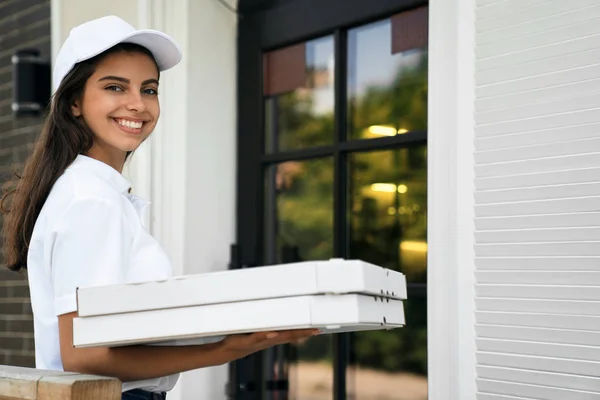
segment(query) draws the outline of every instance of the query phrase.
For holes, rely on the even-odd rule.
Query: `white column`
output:
[[[236,169],[236,81],[237,16],[219,2],[212,0],[195,0],[189,2],[188,15],[190,45],[188,49],[189,64],[186,101],[187,113],[186,173],[185,236],[186,245],[184,258],[185,274],[223,270],[227,268],[229,260],[229,245],[235,241]],[[225,385],[228,376],[227,368],[223,366],[190,372],[181,377],[185,400],[225,400]],[[233,7],[237,3],[231,0]]]
[[[474,22],[475,4],[473,0],[431,0],[429,4],[430,16],[429,59],[428,184],[428,240],[429,244],[428,265],[428,344],[429,400],[475,400],[474,283],[473,219],[474,213],[473,187],[474,167],[473,150],[474,126]]]
[[[229,259],[229,246],[235,239],[236,101],[236,40],[237,20],[234,14],[218,2],[207,0],[140,0],[140,15],[147,19],[144,27],[160,29],[173,36],[182,46],[185,58],[172,74],[166,73],[160,89],[162,113],[161,121],[150,144],[151,198],[153,203],[151,224],[153,233],[165,247],[173,260],[177,274],[192,274],[226,269]],[[173,399],[216,400],[225,399],[224,391],[227,378],[227,368],[223,366],[192,371],[183,374],[177,386],[169,397]],[[143,160],[136,155],[131,166],[137,171],[149,171]]]
[[[149,141],[134,156],[128,169],[137,193],[151,200],[149,227],[152,233],[163,246],[171,258],[176,276],[186,273],[184,263],[184,250],[188,244],[185,235],[187,189],[185,182],[187,171],[186,163],[187,159],[186,144],[189,133],[188,124],[187,102],[190,64],[188,11],[189,5],[188,0],[138,0],[139,28],[158,29],[168,34],[178,42],[184,54],[181,63],[174,68],[162,74],[159,90],[161,109],[161,118]]]

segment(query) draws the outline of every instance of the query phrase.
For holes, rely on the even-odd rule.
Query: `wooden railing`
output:
[[[122,384],[118,379],[89,375],[16,367],[0,365],[0,400],[120,400]]]

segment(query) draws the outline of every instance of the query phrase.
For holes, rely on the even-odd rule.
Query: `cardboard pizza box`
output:
[[[166,280],[97,287],[79,288],[77,292],[78,310],[79,317],[86,317],[168,309],[254,300],[325,294],[360,294],[400,300],[406,299],[406,280],[402,273],[357,260],[332,259],[325,261],[312,261],[190,275],[170,278]]]
[[[75,318],[73,322],[73,339],[75,347],[116,346],[148,344],[160,345],[168,342],[181,344],[217,341],[227,335],[263,331],[271,331],[306,328],[320,328],[323,334],[369,330],[394,329],[402,327],[405,323],[403,301],[392,298],[359,294],[317,294],[252,300],[180,307],[161,308],[145,311],[137,311]]]

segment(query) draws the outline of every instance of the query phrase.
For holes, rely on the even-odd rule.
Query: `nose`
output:
[[[127,97],[127,102],[126,107],[129,111],[136,112],[142,112],[146,110],[146,105],[143,98],[141,93],[134,91],[130,91]]]

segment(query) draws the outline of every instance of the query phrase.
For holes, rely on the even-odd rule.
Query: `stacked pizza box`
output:
[[[405,324],[403,302],[406,297],[406,281],[403,274],[358,260],[331,259],[326,261],[312,261],[225,271],[176,277],[167,280],[77,289],[78,317],[74,319],[73,335],[74,347],[114,346],[141,344],[185,343],[214,341],[227,335],[233,334],[306,328],[319,328],[322,334],[400,328]]]

